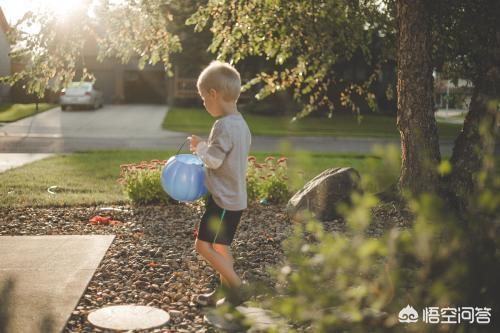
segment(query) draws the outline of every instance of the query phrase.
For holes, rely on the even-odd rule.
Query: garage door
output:
[[[104,103],[113,103],[115,98],[116,98],[115,93],[115,76],[114,71],[110,70],[97,70],[93,72],[95,76],[96,80],[95,85],[96,88],[103,92]]]
[[[124,78],[125,100],[128,103],[141,103],[150,104],[148,103],[162,104],[166,103],[166,82],[165,73],[161,71],[139,71],[131,70],[125,72]]]

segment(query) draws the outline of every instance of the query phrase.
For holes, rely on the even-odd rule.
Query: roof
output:
[[[0,8],[0,28],[6,33],[9,29],[10,31],[10,27],[6,19],[1,7]]]

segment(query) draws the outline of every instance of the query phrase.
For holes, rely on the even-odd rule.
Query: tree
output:
[[[195,77],[202,71],[203,67],[209,63],[213,56],[208,50],[211,38],[210,31],[203,31],[198,33],[194,32],[192,27],[185,24],[185,22],[197,9],[204,2],[199,0],[184,0],[182,1],[171,1],[167,3],[166,7],[173,17],[172,23],[168,30],[174,35],[178,35],[182,50],[173,54],[171,60],[172,64],[178,67],[180,75],[186,77]]]
[[[366,61],[378,67],[393,56],[398,56],[398,128],[401,134],[402,164],[399,189],[409,189],[413,195],[429,191],[443,191],[446,184],[449,192],[459,192],[458,197],[471,193],[472,179],[479,169],[484,143],[479,144],[479,119],[485,118],[487,101],[498,92],[498,83],[492,78],[498,75],[498,44],[498,19],[493,13],[498,12],[498,2],[465,0],[461,1],[353,1],[294,1],[285,5],[281,0],[241,2],[210,1],[189,20],[198,30],[208,25],[214,36],[211,47],[222,58],[237,61],[249,56],[264,56],[281,66],[279,71],[261,73],[249,84],[262,83],[266,84],[258,96],[262,97],[283,89],[292,88],[297,99],[307,102],[301,116],[323,106],[333,110],[333,99],[340,99],[345,105],[352,105],[352,95],[359,94],[370,100],[370,81],[378,75],[376,70],[365,83],[347,82],[338,76],[339,63],[351,59],[356,50],[361,50]],[[473,78],[476,88],[471,108],[477,110],[469,113],[461,135],[457,140],[452,160],[453,172],[448,183],[442,184],[438,171],[440,156],[436,121],[433,113],[432,90],[432,70],[441,68],[444,63],[456,70],[456,77]],[[370,47],[374,35],[383,36],[385,54],[376,59]],[[338,96],[332,96],[328,91],[341,84],[345,85]],[[486,131],[492,133],[492,121]]]
[[[57,17],[49,10],[28,11],[14,26],[9,36],[12,47],[11,58],[27,64],[23,70],[1,80],[12,85],[20,80],[26,82],[25,88],[28,93],[35,93],[42,97],[47,89],[57,91],[66,86],[76,77],[80,79],[92,78],[92,74],[87,72],[83,58],[83,49],[87,42],[96,42],[99,60],[115,57],[126,63],[133,59],[138,59],[138,64],[141,69],[147,64],[154,65],[159,62],[163,63],[168,72],[170,68],[170,55],[180,51],[181,47],[178,36],[170,32],[173,17],[162,1],[130,1],[111,4],[108,0],[86,0],[64,17]],[[77,74],[76,70],[78,64],[83,64],[83,71]]]
[[[468,203],[468,198],[477,194],[477,178],[480,170],[484,167],[485,157],[493,154],[494,146],[494,136],[498,135],[495,122],[497,122],[500,85],[500,17],[491,13],[498,13],[500,9],[500,2],[493,0],[454,0],[432,2],[434,41],[435,49],[434,53],[436,68],[453,80],[466,79],[473,83],[473,91],[469,111],[466,116],[463,128],[456,140],[451,159],[451,173],[447,180],[450,194],[460,209],[467,209]]]
[[[370,85],[379,73],[375,70],[364,83],[347,82],[338,74],[339,64],[351,59],[357,50],[361,50],[365,60],[377,69],[397,53],[398,65],[398,128],[401,134],[402,152],[402,166],[399,186],[410,190],[413,194],[437,190],[438,180],[437,167],[440,157],[436,122],[433,115],[432,94],[431,26],[429,9],[426,1],[389,1],[382,3],[378,1],[295,1],[284,6],[281,1],[270,1],[223,2],[211,0],[191,18],[190,23],[196,23],[196,29],[201,29],[208,23],[212,13],[219,13],[213,18],[211,27],[214,37],[211,48],[223,58],[229,58],[235,61],[253,55],[263,55],[283,66],[283,70],[259,74],[251,83],[263,82],[267,85],[261,90],[261,96],[288,88],[294,89],[296,99],[308,98],[302,116],[323,105],[334,111],[332,96],[327,93],[343,83],[345,87],[337,97],[346,105],[353,105],[352,95],[364,95],[369,100],[375,96],[370,92]],[[377,58],[370,47],[374,36],[382,36],[384,53]],[[399,43],[395,40],[396,30]]]
[[[414,194],[426,192],[436,192],[439,183],[437,166],[440,161],[440,155],[436,121],[433,112],[433,91],[431,51],[432,53],[431,37],[430,12],[425,0],[397,0],[398,40],[397,64],[398,78],[397,82],[398,100],[398,107],[397,126],[401,134],[402,164],[399,184],[400,188],[408,188]]]

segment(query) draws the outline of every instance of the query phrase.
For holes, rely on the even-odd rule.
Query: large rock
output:
[[[323,172],[310,181],[290,199],[287,205],[287,212],[290,217],[295,220],[299,220],[303,218],[305,211],[309,211],[317,219],[323,221],[330,220],[339,216],[336,207],[338,203],[348,201],[352,192],[359,189],[360,174],[353,168],[331,168]]]

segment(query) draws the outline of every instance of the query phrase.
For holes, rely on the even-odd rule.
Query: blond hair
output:
[[[241,81],[239,72],[232,66],[230,64],[219,61],[213,61],[200,74],[197,81],[197,87],[200,92],[208,92],[211,88],[222,94],[222,97],[227,101],[236,101],[239,97],[241,90]]]

